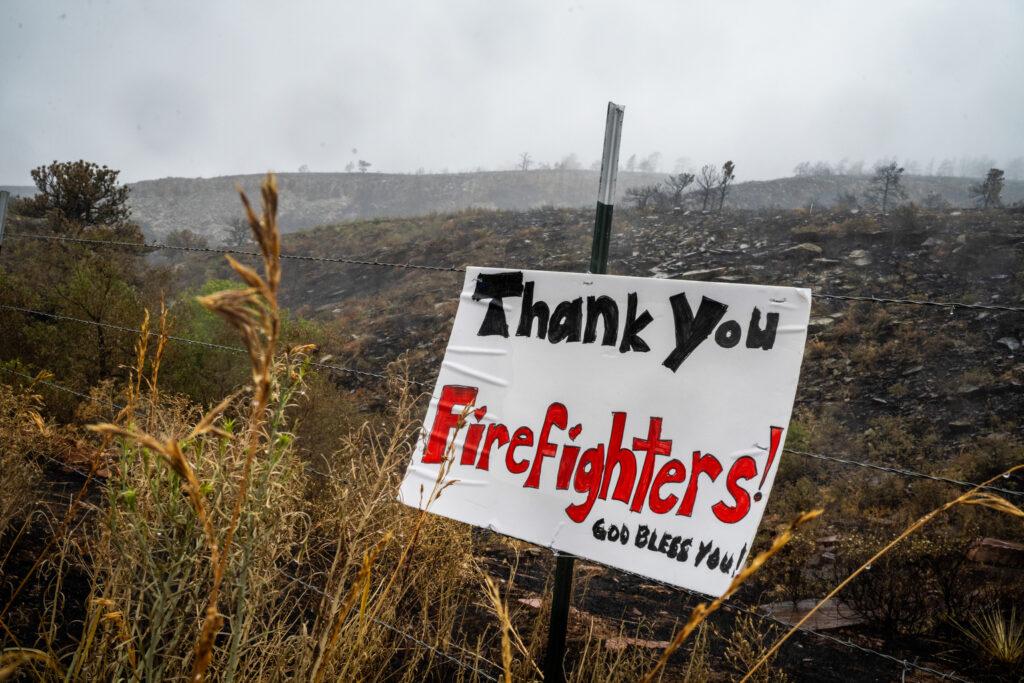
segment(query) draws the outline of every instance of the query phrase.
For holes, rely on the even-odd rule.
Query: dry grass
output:
[[[41,475],[40,468],[25,456],[27,452],[33,450],[41,437],[45,439],[51,428],[43,419],[39,412],[42,406],[42,398],[30,387],[23,391],[18,391],[8,385],[0,385],[0,433],[4,434],[0,442],[0,471],[3,475],[0,479],[0,537],[12,526],[25,522],[27,511],[33,508],[35,487]],[[0,562],[0,571],[4,565]]]
[[[763,622],[757,621],[752,617],[744,615],[737,618],[734,626],[729,634],[728,643],[724,655],[725,660],[733,676],[743,675],[758,659],[765,646],[765,640],[772,631],[763,631]],[[788,679],[784,672],[771,666],[770,662],[758,670],[753,679],[757,683],[785,683]]]

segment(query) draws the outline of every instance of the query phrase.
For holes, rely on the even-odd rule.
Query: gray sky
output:
[[[680,156],[696,164],[734,159],[740,180],[788,175],[796,162],[807,159],[936,158],[986,154],[1001,162],[1024,153],[1024,3],[1013,1],[690,2],[482,1],[233,2],[181,0],[172,2],[7,0],[0,15],[0,122],[6,138],[0,160],[0,183],[29,184],[29,168],[54,159],[84,158],[122,169],[124,180],[279,170],[338,171],[358,157],[373,162],[373,170],[402,172],[510,168],[521,151],[549,163],[575,152],[586,166],[599,156],[607,99],[627,105],[621,155],[662,153],[661,169],[671,171]]]

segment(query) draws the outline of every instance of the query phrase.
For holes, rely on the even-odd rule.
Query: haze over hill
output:
[[[581,170],[541,170],[533,171],[503,171],[450,174],[300,173],[278,175],[282,196],[280,222],[285,233],[324,224],[379,217],[408,217],[473,208],[525,210],[545,206],[574,208],[591,206],[596,200],[597,172]],[[261,176],[247,175],[210,178],[170,178],[132,183],[131,205],[136,219],[150,238],[161,238],[171,231],[187,228],[216,242],[222,239],[229,223],[237,214],[234,186],[238,183],[252,195]],[[869,182],[869,177],[832,175],[820,177],[806,176],[737,183],[730,191],[727,207],[747,209],[780,208],[833,205],[838,195],[849,192],[861,198]],[[936,193],[953,206],[973,206],[969,188],[979,179],[912,175],[904,180],[910,201],[922,202],[929,194]],[[619,175],[618,202],[629,188],[665,181],[666,173],[625,172]],[[1024,181],[1007,181],[1002,200],[1008,204],[1024,199]]]
[[[36,193],[36,187],[31,186],[0,185],[0,191],[8,191],[13,197],[22,196],[30,196]]]

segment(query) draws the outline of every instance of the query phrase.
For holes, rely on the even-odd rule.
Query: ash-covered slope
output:
[[[841,194],[852,194],[862,202],[871,182],[870,176],[833,176],[803,176],[782,178],[766,181],[751,181],[737,184],[729,196],[729,205],[734,208],[747,209],[776,208],[787,209],[833,206]],[[974,178],[931,176],[904,176],[903,183],[907,191],[908,200],[922,204],[932,195],[939,197],[953,207],[974,207],[974,201],[970,188],[981,181]],[[1004,203],[1011,204],[1024,199],[1024,181],[1013,180],[1006,181],[1002,196]]]
[[[289,232],[324,224],[379,217],[408,217],[473,208],[524,210],[544,206],[588,207],[596,201],[598,173],[590,171],[543,171],[408,175],[369,173],[298,173],[277,175],[282,199],[279,216],[283,231]],[[230,220],[237,216],[237,197],[233,189],[239,183],[250,195],[258,194],[258,184],[263,176],[247,175],[199,179],[171,178],[139,182],[132,186],[132,204],[135,218],[149,235],[159,237],[172,230],[187,228],[216,240],[222,236]],[[619,193],[632,186],[664,180],[664,174],[627,173],[620,176]]]
[[[524,211],[545,206],[572,208],[590,207],[595,203],[598,174],[590,170],[542,170],[410,175],[366,173],[298,173],[278,175],[282,199],[279,217],[285,233],[327,224],[384,217],[403,218],[475,208]],[[133,183],[131,201],[135,217],[150,238],[163,238],[169,231],[187,228],[217,243],[225,237],[229,222],[238,216],[235,186],[240,185],[251,195],[258,194],[259,175],[245,175],[202,179],[170,178]],[[737,183],[729,194],[728,206],[739,209],[822,207],[833,205],[839,195],[850,193],[862,199],[870,179],[862,176],[830,176],[826,177],[795,177]],[[970,188],[978,179],[925,176],[905,178],[910,200],[920,203],[933,193],[953,206],[971,206]],[[621,173],[618,184],[619,202],[628,188],[665,181],[666,173]],[[1007,204],[1024,199],[1024,181],[1007,181],[1002,197]]]

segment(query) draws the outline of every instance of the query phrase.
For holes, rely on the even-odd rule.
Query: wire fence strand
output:
[[[52,389],[64,392],[94,402],[98,402],[120,411],[125,409],[125,407],[106,398],[83,393],[61,384],[43,379],[39,377],[17,371],[4,365],[0,365],[1,370],[28,380],[34,383],[44,385]],[[330,474],[319,469],[307,462],[303,462],[304,466],[311,472],[325,478],[330,478]],[[82,473],[70,464],[58,461],[51,457],[43,455],[43,457],[52,463],[82,474]]]
[[[123,410],[124,406],[103,397],[96,396],[83,393],[65,386],[42,378],[18,371],[4,365],[0,364],[0,370],[23,378],[37,384],[41,384],[56,390],[62,391],[76,396],[92,402],[98,402],[118,410]]]
[[[49,240],[85,244],[103,245],[150,250],[170,250],[192,252],[240,255],[258,257],[262,255],[256,252],[229,248],[186,246],[150,242],[144,243],[110,240],[103,240],[56,235],[44,235],[32,233],[13,232],[6,235],[8,237],[16,237],[41,240]],[[293,260],[407,269],[441,272],[464,273],[466,269],[450,266],[441,266],[391,262],[368,259],[356,259],[344,257],[325,257],[282,253],[279,258]]]
[[[971,482],[894,467],[811,452],[786,448],[783,451],[796,455],[834,462],[840,464],[870,469],[911,478],[917,478],[935,481],[967,488],[977,488],[1009,495],[1020,496],[1024,495],[1024,491],[1019,491],[992,486],[984,486]]]
[[[953,309],[978,310],[1003,312],[1024,313],[1024,307],[960,302],[946,302],[916,299],[907,299],[870,296],[842,295],[827,293],[814,293],[813,298],[820,299],[887,304],[926,306]]]
[[[131,334],[142,334],[141,329],[69,316],[6,304],[0,304],[0,309],[15,311],[30,315],[34,315],[59,320],[89,325]],[[384,380],[390,379],[387,374],[342,366],[310,360],[310,365],[323,369]],[[221,344],[172,335],[167,335],[167,339],[172,341],[240,354],[249,354],[246,350],[240,347]],[[415,380],[409,379],[408,383],[432,389],[432,384]],[[148,336],[160,337],[161,333],[154,331],[147,331]]]

